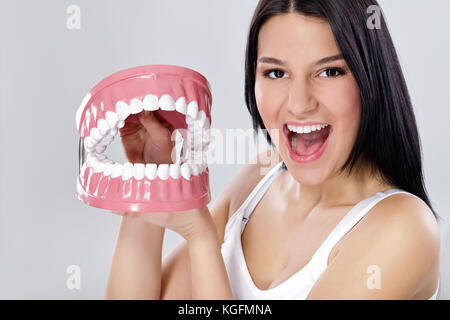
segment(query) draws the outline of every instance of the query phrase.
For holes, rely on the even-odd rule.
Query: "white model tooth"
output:
[[[86,146],[85,144],[85,150],[88,152],[93,152],[95,150],[94,147],[90,146]]]
[[[130,102],[130,110],[131,114],[135,114],[139,113],[143,111],[143,107],[142,103],[139,99],[135,98],[133,98]]]
[[[195,120],[197,116],[198,112],[198,106],[197,101],[193,100],[195,101],[191,101],[187,107],[187,115],[191,116],[192,119]]]
[[[116,127],[117,123],[119,120],[118,116],[115,112],[109,111],[107,111],[106,114],[106,122],[107,122],[110,129],[114,129]]]
[[[106,167],[106,163],[103,162],[96,158],[95,162],[94,160],[94,165],[93,169],[94,173],[102,172],[105,168]]]
[[[118,131],[117,127],[113,127],[115,128],[111,128],[109,135],[113,137],[113,138],[117,135]]]
[[[155,164],[149,163],[151,164],[146,164],[145,169],[145,175],[148,179],[153,180],[156,178],[157,169],[157,165]]]
[[[174,179],[178,179],[180,175],[180,165],[178,164],[170,164],[169,167],[169,172],[170,176]]]
[[[176,102],[176,111],[185,115],[187,112],[187,105],[185,97],[180,97]]]
[[[148,95],[146,95],[143,100],[143,109],[147,111],[154,111],[159,109],[159,100],[157,96],[150,94]]]
[[[202,128],[205,126],[206,116],[205,112],[202,109],[198,114],[196,119],[195,122],[196,125]]]
[[[93,167],[94,165],[94,163],[96,159],[95,155],[92,153],[88,153],[87,155],[86,162],[89,167]]]
[[[99,141],[98,146],[97,144],[96,149],[97,147],[99,148],[104,146],[105,148],[108,144],[106,138],[103,138],[103,139]]]
[[[198,176],[200,171],[199,171],[200,169],[198,165],[196,164],[190,164],[190,168],[192,175],[197,176]]]
[[[107,164],[114,164],[114,161],[111,160],[107,158],[104,160],[102,161],[105,162]]]
[[[170,95],[166,94],[165,94],[159,98],[159,105],[161,109],[161,110],[174,111],[175,109],[175,103],[173,99]]]
[[[304,133],[304,127],[298,127],[296,132],[301,134]]]
[[[92,149],[94,146],[89,136],[85,138],[83,143],[86,150],[87,149]]]
[[[119,120],[117,124],[117,128],[123,128],[125,124],[125,121],[123,120]]]
[[[195,121],[195,119],[194,119],[188,114],[186,114],[185,121],[187,123],[188,127],[189,130],[189,128],[193,129],[193,128],[192,124],[193,125]]]
[[[145,165],[141,163],[135,163],[133,167],[133,175],[135,179],[139,180],[143,179],[143,178],[145,174]]]
[[[303,128],[303,133],[310,133],[311,131],[311,127],[310,126],[306,126],[304,127]]]
[[[103,134],[102,136],[98,128],[92,128],[90,132],[91,141],[97,143],[103,138]]]
[[[103,137],[103,141],[105,145],[109,145],[114,140],[114,136],[110,135],[107,135],[104,139]]]
[[[206,119],[207,120],[205,120],[203,128],[206,130],[209,130],[211,126],[210,122],[207,116]]]
[[[101,144],[97,145],[95,149],[97,153],[102,153],[106,150],[106,146]]]
[[[160,179],[165,180],[169,177],[169,165],[167,164],[159,164],[157,168],[157,175]]]
[[[106,159],[106,156],[103,154],[96,154],[95,156],[98,160],[102,161]]]
[[[104,176],[108,176],[112,174],[114,169],[114,164],[112,163],[108,163],[108,165],[107,163],[103,174]]]
[[[180,168],[180,172],[183,177],[187,180],[190,180],[191,174],[190,168],[188,163],[183,163]]]
[[[114,163],[113,167],[114,165],[113,171],[111,175],[112,178],[116,178],[122,175],[123,169],[123,168],[122,164],[118,163]]]
[[[101,135],[104,136],[108,134],[110,129],[110,128],[106,120],[104,119],[99,119],[98,122],[98,128]]]
[[[116,112],[119,119],[120,120],[124,120],[129,116],[131,112],[129,107],[126,103],[122,101],[118,101],[116,104]]]
[[[122,180],[127,180],[133,177],[133,164],[129,162],[127,162],[123,165]]]

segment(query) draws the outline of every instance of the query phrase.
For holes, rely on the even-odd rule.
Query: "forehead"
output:
[[[267,20],[260,29],[258,37],[258,58],[262,56],[269,56],[278,58],[293,63],[297,61],[311,61],[316,60],[328,55],[340,53],[339,47],[337,45],[329,23],[325,20],[313,17],[306,16],[295,13],[283,14],[274,16]]]

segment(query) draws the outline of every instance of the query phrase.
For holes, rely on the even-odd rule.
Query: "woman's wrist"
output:
[[[132,216],[133,212],[132,214],[126,213],[122,218],[121,229],[125,230],[130,233],[134,234],[137,236],[141,235],[156,236],[163,236],[165,232],[165,228],[148,222],[141,218]]]
[[[210,213],[209,209],[205,206],[197,213],[195,221],[186,233],[182,235],[188,243],[188,246],[193,245],[200,241],[209,241],[212,239],[217,239],[217,234],[215,224]]]

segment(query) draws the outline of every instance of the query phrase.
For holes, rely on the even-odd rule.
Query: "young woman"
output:
[[[419,138],[409,96],[393,44],[383,17],[379,28],[367,28],[368,6],[377,5],[376,0],[261,0],[256,9],[249,32],[246,56],[246,101],[256,129],[267,129],[267,138],[274,148],[272,155],[282,160],[263,177],[261,160],[245,166],[211,206],[183,212],[146,214],[124,213],[111,266],[106,298],[183,299],[435,299],[439,284],[439,263],[440,237],[438,224],[423,183]],[[122,141],[130,161],[138,155],[147,162],[168,163],[170,157],[157,159],[149,152],[143,155],[144,144],[171,150],[170,129],[147,112],[141,117],[141,126],[131,127],[127,124],[121,131]],[[161,250],[165,227],[178,232],[185,240],[161,261]],[[136,136],[144,137],[140,146],[136,142]]]

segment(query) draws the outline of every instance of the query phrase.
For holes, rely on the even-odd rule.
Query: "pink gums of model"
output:
[[[151,65],[132,68],[114,73],[94,86],[84,99],[76,114],[77,129],[80,135],[80,167],[76,195],[82,201],[91,206],[121,212],[144,212],[188,210],[206,205],[210,201],[209,174],[204,151],[209,143],[209,131],[211,120],[211,107],[212,99],[209,84],[205,77],[193,70],[184,67],[165,65]],[[126,163],[122,165],[109,160],[103,153],[118,133],[118,129],[124,127],[125,121],[136,121],[134,115],[146,110],[158,113],[161,117],[172,124],[176,130],[184,130],[188,151],[193,153],[199,149],[200,155],[183,163],[159,164]]]

